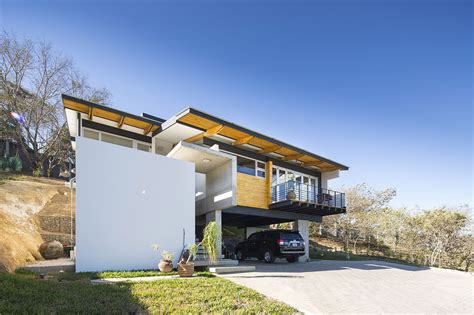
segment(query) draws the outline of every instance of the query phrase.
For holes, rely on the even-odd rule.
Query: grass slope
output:
[[[16,274],[0,274],[0,313],[115,313],[138,312],[167,313],[171,312],[188,313],[216,312],[255,313],[277,313],[282,314],[296,313],[295,309],[270,299],[252,290],[235,284],[227,280],[204,273],[203,276],[191,279],[173,279],[159,280],[152,282],[126,283],[92,285],[87,274],[82,274],[73,281],[71,277],[53,277],[47,280],[37,280],[33,274],[24,273]],[[119,273],[120,277],[131,276],[126,273]]]

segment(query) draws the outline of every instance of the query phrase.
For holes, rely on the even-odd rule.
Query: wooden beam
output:
[[[248,142],[254,138],[254,136],[248,136],[246,137],[245,137],[235,140],[233,143],[234,146],[242,145]]]
[[[309,162],[304,162],[302,166],[318,166],[326,162],[322,161],[311,161]]]
[[[123,126],[125,118],[125,116],[121,116],[121,117],[118,123],[117,127],[120,128]]]
[[[146,135],[150,132],[151,132],[152,129],[154,125],[150,123],[150,125],[146,128],[144,130],[144,135]]]
[[[89,120],[93,120],[94,110],[94,109],[92,106],[90,107],[89,108],[88,116]]]
[[[304,156],[306,154],[295,154],[297,155],[292,155],[283,157],[281,160],[284,161],[296,160]]]
[[[259,151],[258,152],[259,154],[263,154],[275,152],[277,150],[281,148],[281,146],[279,145],[274,145],[269,147],[263,148]]]
[[[217,134],[225,127],[222,125],[218,125],[216,126],[211,128],[206,131],[199,134],[191,137],[185,140],[185,141],[190,142],[195,142],[205,137],[209,137]]]

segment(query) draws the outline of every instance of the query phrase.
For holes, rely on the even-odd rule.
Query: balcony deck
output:
[[[343,193],[293,181],[289,181],[284,183],[279,184],[272,187],[272,202],[269,206],[269,209],[324,216],[345,213],[346,209],[345,194]]]

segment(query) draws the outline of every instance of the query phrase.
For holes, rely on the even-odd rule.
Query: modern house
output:
[[[184,244],[189,244],[201,236],[205,223],[214,220],[222,227],[242,228],[247,236],[258,228],[278,223],[293,222],[305,239],[308,248],[308,222],[321,222],[323,216],[346,212],[345,197],[343,193],[327,189],[329,180],[336,178],[349,167],[321,156],[193,108],[186,109],[167,120],[147,114],[135,115],[66,95],[62,96],[72,143],[76,153],[77,192],[76,217],[76,267],[77,271],[115,269],[138,269],[155,267],[158,257],[150,248],[151,243],[158,243],[163,249],[180,253]]]

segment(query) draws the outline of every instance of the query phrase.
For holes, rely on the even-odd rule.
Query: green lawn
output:
[[[104,273],[96,274],[81,273],[74,275],[69,273],[53,276],[45,280],[38,280],[34,274],[24,273],[13,274],[0,273],[0,314],[7,313],[112,313],[142,312],[162,313],[177,312],[181,313],[224,312],[249,313],[296,313],[295,309],[270,299],[252,290],[235,284],[223,278],[215,277],[208,273],[200,273],[198,277],[191,279],[168,279],[146,282],[107,284],[91,285],[90,278],[105,277]],[[137,276],[141,272],[121,273],[111,274],[115,277]]]

